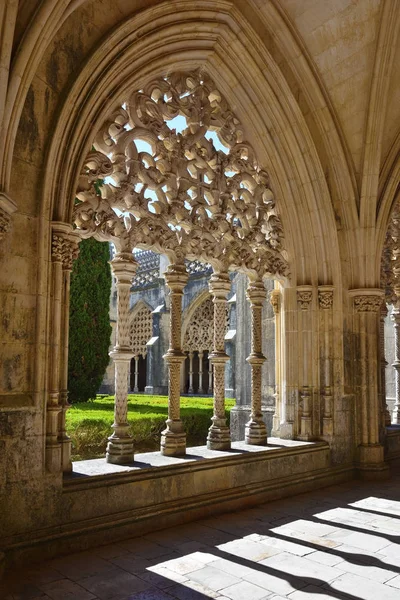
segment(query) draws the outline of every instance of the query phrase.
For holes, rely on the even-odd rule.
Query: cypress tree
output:
[[[75,261],[71,277],[68,382],[70,402],[81,402],[94,398],[100,386],[109,361],[109,350],[111,331],[109,312],[111,286],[110,253],[109,244],[91,239],[81,240],[79,258]]]

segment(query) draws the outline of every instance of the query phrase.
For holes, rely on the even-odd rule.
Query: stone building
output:
[[[399,457],[400,381],[400,289],[398,200],[400,169],[400,3],[392,0],[201,0],[3,0],[0,4],[0,364],[0,554],[7,566],[77,549],[358,477],[366,479],[388,477],[391,462]],[[68,404],[67,378],[69,277],[81,238],[93,236],[116,246],[112,267],[116,281],[117,328],[112,358],[115,366],[115,418],[105,457],[94,465],[72,464],[65,420]],[[144,460],[136,456],[126,419],[128,382],[132,353],[130,316],[136,316],[147,339],[145,304],[130,313],[132,283],[138,268],[133,248],[167,255],[168,312],[154,308],[158,320],[168,319],[168,349],[163,358],[155,352],[152,368],[168,372],[168,416],[158,452]],[[214,334],[212,352],[214,412],[207,439],[194,453],[188,452],[180,412],[181,374],[185,363],[182,294],[188,279],[187,261],[212,265],[209,287]],[[233,442],[225,417],[226,322],[235,276],[242,278],[235,299],[248,308],[236,328],[236,361],[239,345],[248,363],[243,392],[251,408],[243,442]],[[261,411],[266,344],[263,320],[273,317],[265,301],[273,307],[275,332],[275,410],[270,438]],[[393,307],[396,385],[392,427],[386,405],[383,339],[385,300]]]

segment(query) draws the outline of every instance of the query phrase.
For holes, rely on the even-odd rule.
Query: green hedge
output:
[[[71,437],[73,446],[73,460],[81,460],[104,456],[108,437],[112,432],[114,405],[114,396],[97,396],[96,400],[88,402],[74,404],[67,413],[66,422],[68,435]],[[128,395],[128,420],[135,443],[135,452],[141,452],[158,450],[160,443],[160,433],[164,429],[167,416],[168,399],[164,396],[136,395]],[[181,416],[187,435],[187,446],[203,445],[206,441],[207,433],[213,412],[213,398],[188,397],[181,399]],[[235,401],[230,399],[226,400],[227,416]]]

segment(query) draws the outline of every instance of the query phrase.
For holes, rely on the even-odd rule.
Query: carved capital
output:
[[[384,291],[380,289],[376,288],[364,289],[360,289],[350,290],[349,293],[353,300],[355,310],[360,313],[369,312],[374,312],[376,313],[381,310],[382,303],[384,295]]]
[[[188,274],[185,265],[177,263],[175,264],[170,264],[164,274],[166,283],[171,291],[175,294],[181,294],[188,280]]]
[[[117,253],[114,258],[110,262],[111,267],[113,275],[116,277],[117,285],[131,285],[137,269],[138,268],[138,264],[131,252],[123,252],[121,253]]]
[[[262,306],[265,299],[267,295],[264,285],[263,281],[257,281],[253,282],[250,282],[247,288],[246,294],[249,301],[252,305],[257,306]]]
[[[308,310],[310,306],[312,299],[312,290],[311,286],[302,286],[297,288],[297,300],[301,310]]]
[[[281,302],[281,295],[279,291],[278,290],[274,290],[270,292],[269,296],[269,300],[272,306],[275,315],[279,314],[280,310]]]
[[[52,262],[61,263],[64,270],[71,271],[74,263],[79,254],[78,238],[77,240],[67,234],[61,233],[53,233],[52,240]]]
[[[333,305],[333,290],[331,286],[319,286],[318,291],[318,295],[319,307],[322,309],[331,309]]]
[[[231,283],[228,273],[223,273],[218,272],[212,274],[209,283],[209,289],[214,299],[214,302],[225,301],[231,288]]]

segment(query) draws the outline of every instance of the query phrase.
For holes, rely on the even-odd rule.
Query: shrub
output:
[[[71,402],[84,402],[95,397],[101,383],[109,361],[108,353],[109,349],[111,332],[109,309],[111,285],[111,274],[109,262],[110,256],[109,244],[105,242],[99,242],[94,239],[87,239],[80,242],[80,254],[74,265],[71,277],[69,350],[68,378],[69,398]]]

